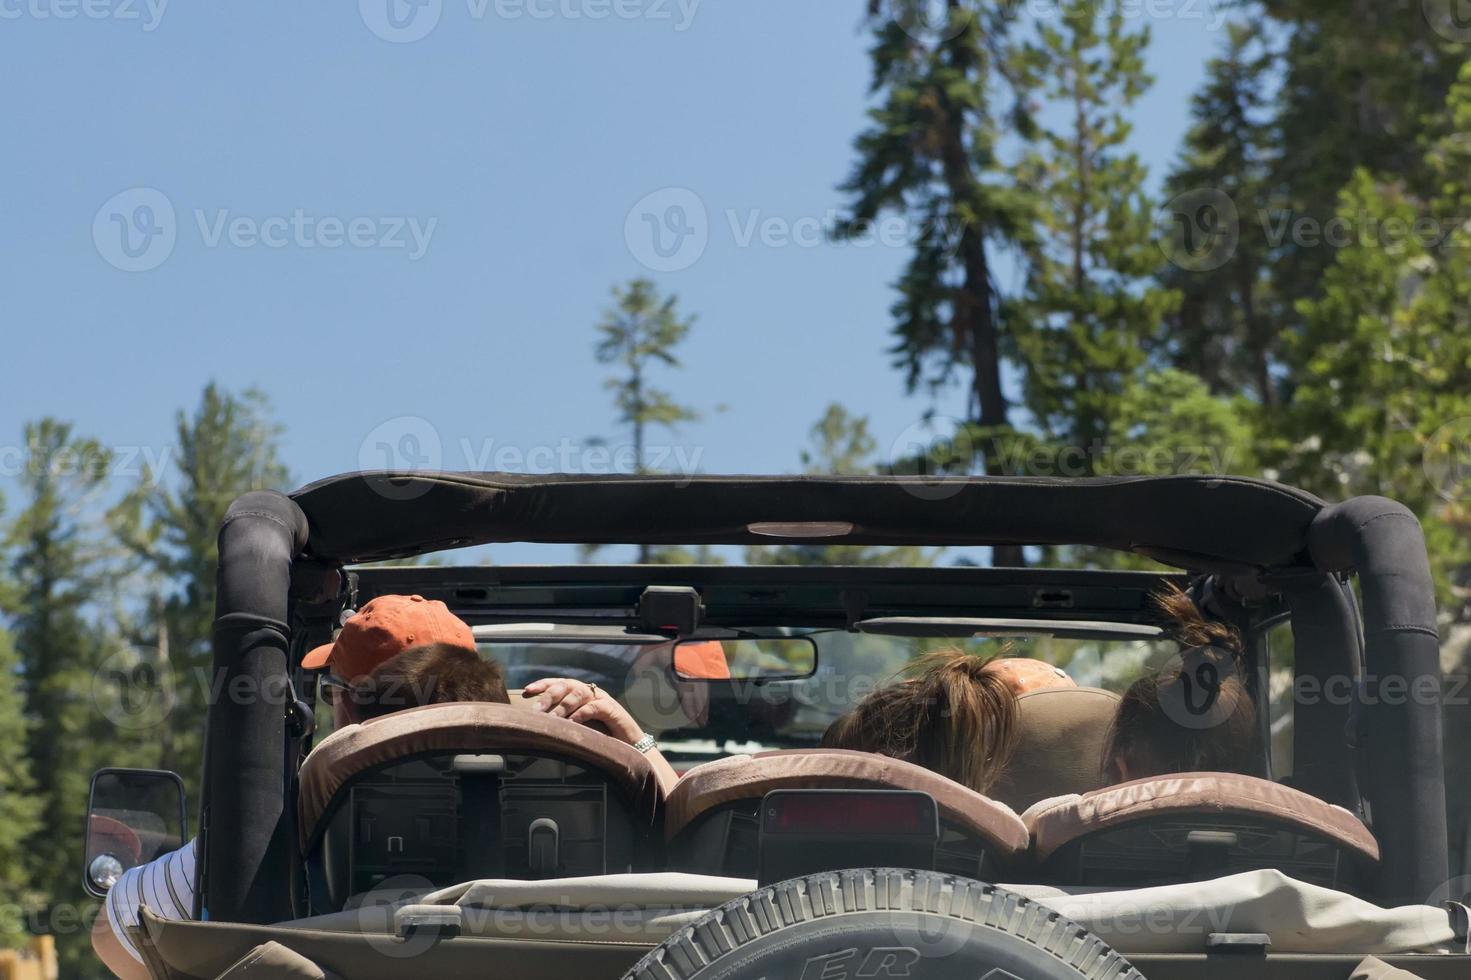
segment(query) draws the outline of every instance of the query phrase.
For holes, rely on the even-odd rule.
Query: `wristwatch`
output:
[[[632,743],[632,748],[641,753],[645,754],[655,747],[657,743],[653,735],[645,733],[636,742]]]

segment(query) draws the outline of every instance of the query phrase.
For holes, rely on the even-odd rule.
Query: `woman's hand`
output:
[[[537,697],[537,710],[582,724],[597,723],[605,727],[612,736],[631,745],[637,742],[644,734],[641,726],[617,700],[592,684],[569,678],[547,678],[528,684],[523,691],[523,697]]]
[[[605,727],[611,736],[632,746],[642,739],[645,734],[641,726],[619,701],[595,685],[569,678],[547,678],[530,683],[523,689],[522,697],[537,698],[537,710],[581,724]],[[658,781],[667,794],[680,777],[656,747],[643,753],[654,768]]]

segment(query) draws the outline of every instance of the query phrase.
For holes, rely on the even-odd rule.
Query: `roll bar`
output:
[[[291,918],[290,870],[295,855],[286,821],[288,787],[293,776],[285,764],[287,749],[286,710],[292,703],[288,655],[290,638],[289,611],[293,561],[306,549],[309,525],[301,509],[285,495],[267,490],[244,494],[229,507],[219,534],[218,585],[213,640],[213,686],[206,737],[203,794],[200,813],[201,882],[197,892],[197,915],[215,920],[265,924]]]
[[[1411,510],[1390,499],[1370,495],[1323,508],[1308,530],[1308,545],[1313,562],[1324,572],[1357,573],[1364,604],[1365,675],[1359,686],[1359,734],[1363,786],[1382,853],[1379,900],[1387,906],[1425,903],[1446,882],[1449,870],[1442,736],[1442,684],[1434,589],[1422,528]]]

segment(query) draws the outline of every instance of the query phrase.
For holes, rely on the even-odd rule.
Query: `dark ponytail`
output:
[[[1243,644],[1238,633],[1230,625],[1206,619],[1192,599],[1172,585],[1155,597],[1155,604],[1167,622],[1168,634],[1185,649],[1163,669],[1136,681],[1123,696],[1106,743],[1104,770],[1114,781],[1187,772],[1231,772],[1257,776],[1261,768],[1261,744],[1256,707],[1246,684]]]

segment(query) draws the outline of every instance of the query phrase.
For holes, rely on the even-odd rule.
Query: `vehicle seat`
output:
[[[1040,801],[1065,795],[1086,793],[1103,787],[1102,765],[1105,743],[1121,698],[1110,691],[1092,688],[1053,688],[1034,691],[1018,697],[1018,737],[1015,750],[1002,776],[991,790],[990,795],[1021,813]]]
[[[664,787],[646,758],[626,744],[568,721],[504,703],[453,703],[404,710],[334,732],[308,756],[299,773],[298,822],[302,852],[306,856],[313,914],[341,909],[350,898],[393,880],[395,885],[411,879],[429,889],[483,878],[540,879],[656,869]]]
[[[1082,795],[1040,802],[1023,815],[1044,882],[1062,885],[1129,887],[1207,880],[1247,871],[1274,869],[1305,882],[1348,892],[1362,892],[1379,861],[1380,849],[1373,835],[1353,813],[1278,783],[1239,774],[1190,773],[1128,782]]]
[[[941,840],[937,869],[976,876],[1009,866],[1027,852],[1028,838],[1025,826],[1012,809],[917,765],[869,753],[844,750],[789,750],[726,758],[691,769],[674,788],[665,805],[670,870],[750,878],[757,877],[760,802],[769,791],[792,789],[894,789],[926,792],[934,798],[941,818]]]

